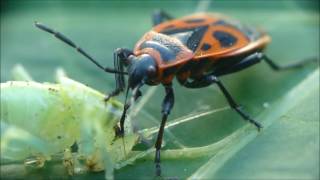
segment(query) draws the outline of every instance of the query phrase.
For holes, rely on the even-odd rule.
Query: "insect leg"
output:
[[[173,108],[174,102],[174,93],[171,84],[167,86],[165,86],[166,95],[163,101],[162,106],[162,119],[158,134],[157,139],[155,145],[156,150],[155,157],[156,174],[157,176],[161,176],[160,154],[160,153],[162,142],[165,124],[167,120],[168,115],[169,115],[172,108]]]
[[[171,16],[162,10],[156,10],[153,14],[152,16],[153,26],[155,26],[159,24],[168,20],[172,19],[172,16]]]
[[[111,73],[126,74],[125,72],[120,72],[114,69],[108,67],[104,67],[99,63],[91,56],[81,48],[68,38],[64,35],[59,32],[52,29],[40,23],[36,22],[35,21],[35,26],[42,30],[52,34],[58,39],[62,41],[70,46],[74,48],[81,54],[91,61],[92,62],[98,67],[104,71],[107,72]]]
[[[124,72],[124,66],[126,66],[129,60],[128,59],[129,56],[133,54],[130,50],[122,48],[119,48],[115,50],[114,55],[114,68],[118,71]],[[116,96],[123,91],[125,87],[124,74],[117,74],[119,73],[115,74],[116,86],[116,87],[111,93],[106,96],[104,100],[107,101],[108,101],[111,97]]]
[[[211,75],[219,76],[221,75],[233,73],[244,69],[255,64],[260,62],[261,61],[263,56],[262,53],[257,53],[254,53],[244,58],[239,62],[231,66],[229,66],[226,68],[219,68],[210,74]],[[206,78],[201,77],[201,78],[193,80],[193,81],[188,80],[188,79],[184,81],[179,81],[179,83],[188,88],[201,88],[206,87],[212,84],[212,82],[207,80]]]
[[[244,58],[239,62],[229,67],[229,66],[226,68],[219,68],[213,73],[212,74],[216,75],[214,76],[219,76],[227,74],[229,74],[240,71],[257,63],[261,62],[262,58],[263,58],[263,54],[259,52],[256,52]]]
[[[208,82],[216,83],[226,98],[229,104],[240,116],[254,125],[260,130],[262,127],[262,125],[258,122],[253,119],[246,113],[240,108],[242,107],[238,105],[230,94],[219,79],[215,76],[213,75],[209,75],[204,78],[206,78]]]
[[[206,87],[212,84],[213,83],[205,80],[207,79],[202,78],[201,79],[191,80],[193,81],[188,80],[188,79],[182,83],[180,84],[187,88],[201,88]]]
[[[127,112],[127,111],[130,107],[132,103],[138,99],[138,98],[142,96],[142,94],[140,90],[141,86],[143,86],[144,82],[141,82],[133,91],[133,95],[131,99],[131,101],[127,101],[130,87],[128,86],[126,91],[124,107],[122,115],[120,121],[120,130],[118,134],[116,135],[119,136],[123,136],[124,134],[124,125]]]
[[[209,75],[205,76],[201,79],[188,82],[187,82],[183,85],[188,88],[200,88],[208,86],[214,83],[216,83],[226,98],[230,106],[242,117],[246,120],[255,125],[258,129],[259,131],[262,127],[262,125],[258,122],[253,119],[241,109],[241,108],[235,101],[227,90],[218,78],[214,75]]]
[[[284,70],[299,68],[300,68],[309,63],[315,63],[319,60],[316,58],[310,58],[299,61],[288,65],[282,66],[277,64],[272,60],[270,58],[263,54],[263,55],[262,59],[265,60],[265,61],[272,69],[277,71]]]

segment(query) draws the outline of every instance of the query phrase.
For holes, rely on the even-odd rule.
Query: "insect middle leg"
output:
[[[168,115],[169,115],[172,108],[173,108],[174,102],[174,92],[171,84],[167,86],[165,86],[166,95],[163,101],[162,106],[162,119],[158,134],[157,139],[155,145],[156,151],[155,156],[155,160],[156,176],[161,176],[160,154],[160,153],[162,142],[165,124],[167,120]]]
[[[152,18],[153,26],[155,26],[164,22],[168,20],[169,20],[173,19],[171,15],[167,14],[165,11],[161,10],[157,10],[153,12]]]
[[[219,88],[222,92],[227,100],[231,108],[233,109],[245,120],[256,126],[259,131],[262,127],[262,125],[258,122],[252,118],[245,112],[242,110],[241,106],[238,105],[225,87],[219,79],[214,75],[211,74],[204,76],[200,79],[192,81],[188,81],[184,83],[184,86],[188,88],[199,88],[208,86],[212,84],[217,84]]]

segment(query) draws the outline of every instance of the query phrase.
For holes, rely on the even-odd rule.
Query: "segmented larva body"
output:
[[[87,160],[86,162],[97,164],[92,169],[96,171],[105,169],[106,164],[115,163],[125,159],[128,153],[124,153],[123,148],[123,143],[121,138],[116,139],[114,129],[121,115],[122,105],[112,99],[105,104],[102,94],[90,88],[65,77],[60,79],[60,84],[42,84],[34,82],[7,82],[1,84],[1,160],[24,160],[31,156],[39,156],[49,160],[52,155],[62,152],[76,142],[79,147],[78,154]],[[137,142],[138,135],[128,133],[124,140],[126,144],[126,151],[131,151],[132,146]]]

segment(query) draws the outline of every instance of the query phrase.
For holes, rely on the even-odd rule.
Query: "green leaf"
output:
[[[318,102],[319,90],[314,90],[313,86],[319,87],[317,77],[312,86],[304,86],[304,90],[297,90],[314,72],[316,65],[296,70],[284,72],[273,72],[263,62],[241,72],[221,78],[229,91],[251,116],[266,126],[259,134],[233,111],[229,109],[224,97],[215,86],[193,90],[181,88],[175,80],[175,105],[168,121],[171,126],[166,130],[164,150],[162,154],[163,177],[177,177],[184,179],[197,175],[210,178],[251,179],[287,179],[291,177],[319,179],[318,142],[319,113]],[[68,2],[13,2],[9,1],[1,17],[1,44],[5,44],[1,49],[1,82],[10,80],[9,72],[15,64],[22,63],[29,71],[35,81],[53,81],[52,75],[56,67],[63,67],[73,79],[103,92],[109,92],[115,88],[114,76],[101,72],[74,51],[51,36],[34,28],[33,23],[36,19],[67,35],[101,63],[111,67],[113,50],[119,47],[133,48],[141,36],[151,28],[150,15],[155,8],[164,9],[177,18],[194,12],[197,2],[193,1],[168,1],[154,2],[140,1],[80,3]],[[272,37],[272,42],[265,51],[273,60],[280,64],[289,64],[297,60],[315,56],[319,58],[319,18],[318,3],[314,1],[256,1],[245,2],[213,1],[206,11],[222,13],[248,24],[262,28]],[[134,126],[148,137],[152,137],[150,146],[141,145],[135,146],[136,156],[126,160],[125,166],[115,171],[115,179],[142,178],[149,179],[154,176],[153,150],[152,150],[155,134],[161,118],[161,104],[164,94],[162,87],[144,87],[142,98],[131,111],[131,119]],[[105,173],[91,173],[85,179],[103,178]],[[287,99],[289,92],[302,92],[291,99]],[[213,167],[212,171],[204,171],[205,167]],[[122,100],[121,95],[117,100]],[[129,162],[134,164],[128,166]]]
[[[249,127],[247,125],[234,133],[238,134],[233,142],[227,145],[194,173],[190,177],[190,179],[209,179],[213,178],[222,179],[245,179],[249,178],[256,179],[263,179],[267,177],[270,179],[317,179],[319,172],[317,165],[319,157],[319,120],[319,70],[317,70],[292,89],[283,97],[278,100],[267,110],[257,117],[261,119],[264,125],[264,131],[258,134],[252,131],[248,131]]]

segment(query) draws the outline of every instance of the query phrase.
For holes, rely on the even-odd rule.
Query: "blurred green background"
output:
[[[15,64],[20,63],[29,71],[36,81],[45,82],[54,82],[54,72],[57,67],[62,67],[71,78],[104,92],[110,92],[115,86],[113,75],[102,72],[74,50],[48,34],[35,28],[32,22],[39,21],[65,34],[103,64],[107,66],[113,66],[113,50],[119,47],[133,48],[138,39],[151,28],[151,14],[156,9],[163,9],[177,18],[195,12],[200,1],[70,1],[1,1],[1,83],[11,79],[10,71]],[[319,1],[296,0],[270,1],[255,0],[245,1],[236,0],[204,3],[204,11],[222,13],[248,24],[263,28],[272,36],[272,42],[266,50],[268,55],[280,64],[287,64],[303,58],[314,57],[319,57]],[[254,177],[258,178],[275,177],[287,178],[298,177],[313,179],[319,177],[319,167],[317,142],[319,133],[319,103],[315,98],[319,97],[319,92],[312,92],[312,100],[303,105],[310,111],[307,118],[304,113],[295,120],[309,120],[313,123],[307,124],[306,131],[311,132],[308,136],[304,134],[292,134],[293,129],[279,128],[283,130],[269,128],[263,135],[265,139],[251,144],[245,154],[238,153],[236,158],[229,160],[217,175],[217,178],[243,178]],[[297,85],[309,74],[317,68],[315,64],[299,70],[277,73],[269,69],[265,64],[261,63],[242,72],[228,76],[223,77],[222,80],[235,98],[254,118],[265,111],[263,104],[271,104]],[[226,110],[178,126],[169,130],[173,135],[167,136],[166,148],[177,148],[181,146],[200,146],[209,144],[222,139],[246,123],[237,114],[230,110]],[[193,90],[183,88],[175,83],[176,101],[170,120],[192,113],[200,112],[227,106],[225,99],[217,88],[213,86],[208,88]],[[134,119],[139,129],[159,125],[160,113],[160,107],[164,93],[162,88],[158,87],[153,95]],[[208,160],[202,158],[193,160],[163,161],[164,176],[188,177],[204,163]],[[141,177],[152,177],[154,172],[153,161],[140,162],[116,171],[116,178]],[[293,146],[296,150],[294,155],[308,154],[297,160],[286,156],[286,152],[290,146],[286,146],[286,142],[294,142]],[[278,132],[278,136],[287,137],[290,133],[294,136],[279,142],[275,142],[272,135]],[[269,166],[274,162],[278,162],[280,157],[284,158],[279,163],[274,166]],[[263,155],[254,152],[267,148]],[[295,141],[295,136],[304,137],[299,141]],[[251,173],[250,166],[255,166],[255,171]],[[263,156],[269,160],[256,160]],[[280,148],[267,149],[271,146]],[[149,88],[144,87],[144,93]],[[309,142],[311,137],[313,144]]]

